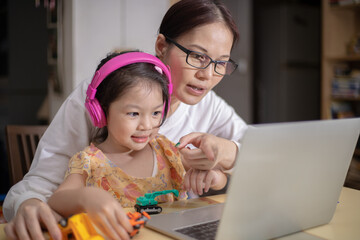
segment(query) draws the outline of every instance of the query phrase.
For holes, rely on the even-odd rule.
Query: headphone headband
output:
[[[164,74],[167,76],[169,83],[168,87],[169,91],[169,95],[171,95],[173,86],[171,80],[171,74],[169,68],[159,59],[153,55],[141,52],[130,52],[128,53],[121,54],[111,59],[104,64],[100,69],[96,71],[86,93],[89,100],[94,99],[96,94],[97,88],[100,84],[109,74],[122,67],[130,64],[143,62],[144,63],[150,63],[162,69]]]
[[[89,113],[92,121],[95,126],[101,128],[106,126],[106,118],[104,113],[99,103],[95,97],[97,88],[106,77],[113,72],[122,67],[135,63],[150,63],[154,65],[156,70],[160,73],[165,74],[168,80],[169,97],[172,93],[173,87],[171,80],[171,74],[169,68],[161,60],[154,56],[146,53],[140,52],[128,52],[114,57],[108,61],[99,69],[95,73],[90,84],[89,85],[86,94],[85,106]],[[170,98],[169,103],[170,105]]]

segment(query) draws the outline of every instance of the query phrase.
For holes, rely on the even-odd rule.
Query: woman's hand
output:
[[[215,136],[210,134],[202,133],[191,133],[184,136],[180,139],[178,147],[183,157],[183,163],[186,168],[191,168],[203,170],[208,170],[213,169],[217,165],[224,170],[228,170],[232,168],[234,164],[238,149],[235,143],[229,140]],[[185,147],[189,144],[195,145],[196,149],[190,149]]]
[[[133,230],[133,228],[129,221],[129,220],[123,209],[118,201],[106,191],[102,189],[93,187],[85,187],[83,192],[83,196],[81,200],[84,210],[88,215],[92,222],[107,236],[111,239],[130,239],[129,235]]]
[[[225,174],[219,170],[205,170],[191,169],[186,172],[184,179],[184,186],[183,186],[186,191],[190,191],[191,190],[196,194],[201,195],[204,193],[208,192],[210,188],[217,190],[221,189],[226,185],[227,179]]]
[[[39,240],[45,240],[44,236],[42,232],[41,227],[42,226],[47,229],[50,234],[54,240],[61,240],[62,238],[61,232],[57,224],[57,223],[62,217],[56,213],[45,203],[38,199],[29,199],[23,202],[18,209],[15,217],[6,225],[4,229],[6,235],[9,239],[18,240],[28,239]]]

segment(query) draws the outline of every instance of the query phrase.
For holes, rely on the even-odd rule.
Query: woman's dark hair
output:
[[[125,94],[128,89],[133,87],[140,83],[147,87],[151,88],[153,84],[157,84],[161,87],[164,106],[164,111],[162,120],[160,126],[162,125],[166,118],[169,106],[169,99],[168,80],[165,74],[159,73],[155,68],[154,64],[148,63],[140,62],[124,66],[110,73],[100,84],[97,88],[97,91],[95,97],[99,102],[106,117],[108,116],[110,104],[115,101],[124,94]],[[107,138],[108,134],[107,127],[100,128],[92,141],[98,143],[102,142]],[[129,51],[125,52],[117,53],[110,53],[101,61],[96,70],[98,70],[109,60],[121,54],[128,53]],[[135,52],[134,50],[129,52]]]
[[[230,12],[226,6],[220,1],[215,0],[180,0],[180,1],[171,6],[165,15],[162,21],[158,32],[170,38],[175,39],[185,33],[186,33],[196,27],[206,24],[217,22],[224,22],[229,28],[233,35],[233,47],[238,41],[239,37],[239,33],[237,27],[233,18]]]

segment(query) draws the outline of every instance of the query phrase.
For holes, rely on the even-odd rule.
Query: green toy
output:
[[[178,190],[174,189],[171,190],[157,191],[151,193],[147,193],[143,196],[138,197],[136,200],[136,205],[134,206],[136,211],[141,213],[144,211],[148,213],[149,214],[157,214],[161,212],[162,208],[156,204],[158,204],[158,202],[154,198],[160,195],[164,195],[169,193],[173,193],[178,198],[179,194]]]

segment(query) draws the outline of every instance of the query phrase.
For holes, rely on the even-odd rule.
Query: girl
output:
[[[149,192],[176,189],[180,192],[178,199],[183,199],[187,197],[182,185],[185,172],[178,149],[174,147],[174,144],[162,135],[157,134],[159,128],[166,118],[169,105],[169,95],[172,90],[170,73],[165,65],[158,59],[151,55],[139,52],[129,52],[122,54],[111,54],[101,62],[87,91],[86,107],[91,117],[93,123],[99,130],[92,143],[82,151],[74,155],[70,161],[65,180],[50,198],[48,204],[57,212],[63,216],[67,217],[73,214],[85,211],[100,230],[112,239],[127,239],[127,232],[133,231],[121,207],[133,207],[137,198]],[[226,184],[226,176],[219,170],[211,170],[209,182],[211,188],[220,189]],[[173,195],[162,195],[158,201],[173,201]],[[205,179],[199,179],[202,183]]]
[[[168,118],[158,131],[174,142],[180,141],[179,148],[183,157],[183,161],[194,169],[194,173],[188,179],[194,182],[197,174],[203,175],[207,173],[198,169],[210,169],[217,165],[225,169],[231,169],[235,160],[238,149],[239,143],[247,127],[245,123],[226,102],[219,97],[211,90],[222,80],[224,74],[231,74],[232,66],[225,73],[217,68],[223,64],[230,62],[230,53],[233,46],[238,40],[239,34],[233,19],[225,5],[217,0],[181,0],[172,6],[165,15],[161,24],[155,46],[156,55],[166,64],[170,66],[174,86]],[[86,98],[85,93],[89,83],[89,79],[78,86],[63,104],[56,116],[52,121],[40,142],[29,173],[9,191],[5,200],[3,209],[4,215],[8,221],[13,220],[4,228],[8,237],[15,239],[29,239],[42,239],[40,223],[44,224],[52,236],[61,236],[56,224],[59,219],[46,204],[47,200],[63,180],[70,157],[88,145],[96,129],[90,122],[83,104]],[[188,59],[192,56],[200,56],[202,64],[195,64]],[[195,149],[183,148],[189,143],[195,145]]]

